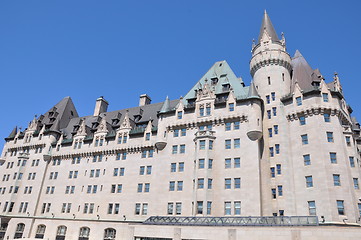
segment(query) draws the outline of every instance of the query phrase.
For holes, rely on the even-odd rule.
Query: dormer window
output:
[[[212,106],[208,105],[206,107],[206,115],[209,116],[211,115],[211,107]]]
[[[218,82],[218,78],[212,78],[211,80],[211,84],[214,85],[216,85]]]
[[[199,114],[200,116],[204,116],[205,112],[204,114],[204,105],[201,105],[199,109]]]
[[[329,101],[328,94],[327,93],[322,93],[323,101],[324,102],[328,102]]]
[[[227,84],[223,84],[222,87],[222,91],[225,92],[230,90],[230,85],[228,82]]]
[[[145,140],[147,141],[151,140],[150,139],[151,134],[150,133],[146,133]]]
[[[296,97],[296,102],[297,106],[301,106],[302,104],[302,98],[300,97]]]
[[[229,103],[228,107],[229,105],[229,111],[232,112],[234,111],[234,103]]]
[[[182,111],[178,111],[177,114],[177,119],[182,119],[183,113]]]

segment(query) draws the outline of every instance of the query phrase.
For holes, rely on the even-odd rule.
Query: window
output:
[[[324,113],[324,122],[330,122],[330,114],[326,113]]]
[[[311,165],[311,162],[310,155],[308,154],[304,155],[303,154],[304,164],[305,166],[310,165]]]
[[[171,203],[168,203],[167,212],[168,215],[173,215],[173,205],[175,204]]]
[[[267,110],[267,115],[268,119],[271,119],[271,110]]]
[[[208,178],[210,179],[208,179],[208,183],[207,187],[208,189],[212,189],[212,187],[213,179]]]
[[[240,139],[234,139],[234,148],[240,148]]]
[[[333,174],[334,187],[335,186],[341,186],[340,179],[340,175],[338,174]]]
[[[186,136],[186,128],[182,128],[181,131],[181,136]]]
[[[308,144],[308,138],[307,134],[303,134],[305,135],[301,135],[302,144],[304,145]]]
[[[234,130],[239,130],[240,128],[240,122],[238,121],[236,121],[232,124],[234,124]]]
[[[333,133],[334,132],[327,132],[327,141],[330,142],[334,142]]]
[[[271,95],[272,101],[275,101],[275,92],[271,92]]]
[[[205,165],[205,159],[199,159],[199,160],[198,164],[199,162],[198,167],[200,169],[204,169]]]
[[[269,75],[268,78],[268,85],[271,85],[271,79]]]
[[[146,133],[145,137],[145,141],[149,141],[151,136],[151,133]]]
[[[361,203],[358,203],[359,215],[361,218]]]
[[[280,145],[279,144],[275,144],[275,150],[276,154],[279,154],[280,152]]]
[[[355,189],[359,189],[359,183],[358,178],[353,178],[354,188]]]
[[[143,183],[139,183],[137,189],[138,194],[139,193],[142,192],[143,187]]]
[[[198,178],[198,179],[197,183],[198,182],[197,188],[199,189],[203,189],[204,187],[204,178]]]
[[[270,95],[266,95],[266,100],[267,104],[270,104]]]
[[[281,175],[281,164],[276,164],[277,175]]]
[[[35,238],[43,239],[44,237],[45,232],[46,228],[46,226],[44,225],[38,225],[36,232]]]
[[[140,215],[140,210],[141,204],[140,203],[136,203],[135,206],[135,215]]]
[[[60,226],[57,228],[57,232],[56,239],[58,240],[62,239],[61,240],[65,239],[67,228],[66,226]]]
[[[210,106],[206,106],[206,114],[207,116],[211,115],[211,107]]]
[[[278,191],[278,195],[281,196],[283,196],[283,186],[282,185],[278,185],[277,187]]]
[[[116,230],[112,228],[108,228],[104,230],[104,240],[114,240],[116,237]]]
[[[355,167],[354,157],[349,157],[350,167]]]
[[[178,145],[173,145],[172,148],[172,154],[177,154],[178,150]]]
[[[268,128],[268,133],[269,137],[272,137],[272,128]]]
[[[146,170],[146,174],[149,175],[151,174],[152,170],[152,166],[147,166]]]
[[[145,183],[144,186],[144,192],[149,192],[150,190],[150,183]]]
[[[275,176],[275,168],[273,167],[270,168],[271,177],[274,178]]]
[[[241,187],[241,178],[234,178],[234,188],[236,189],[240,189]]]
[[[213,167],[213,159],[208,159],[208,169],[212,169]]]
[[[337,162],[337,156],[335,152],[330,152],[330,161],[332,164],[336,164]]]
[[[234,111],[234,103],[229,103],[228,107],[229,105],[229,110],[230,112]]]
[[[312,176],[307,176],[305,177],[306,181],[306,186],[307,188],[312,187],[313,187],[313,180]]]
[[[199,109],[199,114],[200,116],[204,116],[204,106],[201,105]]]
[[[183,112],[182,111],[178,111],[177,114],[177,119],[182,119]]]
[[[140,166],[139,176],[140,175],[144,175],[145,171],[145,166]]]
[[[315,201],[308,201],[308,203],[309,215],[314,216],[316,215],[316,210]]]
[[[154,153],[154,151],[155,150],[151,149],[149,150],[148,151],[148,158],[152,158]]]
[[[272,199],[276,199],[276,189],[274,188],[271,189]]]
[[[197,214],[203,214],[203,201],[197,201]]]
[[[209,150],[213,150],[213,140],[209,140]]]
[[[234,158],[234,168],[240,168],[240,158]]]
[[[225,140],[225,149],[231,149],[231,140],[229,139],[227,140]]]
[[[323,102],[328,102],[329,101],[328,94],[326,93],[322,93]]]
[[[276,107],[272,107],[273,116],[277,116],[277,108]]]
[[[345,215],[344,202],[343,200],[337,200],[337,204],[338,214],[341,215]]]
[[[169,191],[174,191],[175,189],[175,181],[170,181],[169,186]]]
[[[232,123],[230,122],[226,122],[225,125],[225,131],[230,131],[231,129]]]
[[[79,239],[84,240],[88,240],[89,238],[90,232],[90,228],[86,227],[82,227],[81,229],[80,227],[79,238]]]
[[[269,147],[269,151],[270,157],[274,157],[274,148],[273,147]]]
[[[183,189],[183,181],[178,181],[177,184],[177,191],[182,191]]]
[[[239,201],[235,201],[234,204],[234,215],[241,215],[241,202]]]
[[[225,159],[225,168],[228,169],[226,168],[231,168],[231,160],[232,159],[229,158]]]
[[[212,203],[211,201],[207,201],[207,215],[211,215]],[[361,213],[361,210],[360,211]]]
[[[278,125],[274,125],[274,134],[277,135],[278,133]]]
[[[180,146],[180,152],[181,154],[185,153],[185,145],[183,144],[181,145]]]
[[[179,129],[175,129],[173,133],[173,137],[178,137],[179,135]]]
[[[296,97],[296,102],[297,106],[301,106],[302,104],[302,98],[300,97]]]
[[[231,215],[231,202],[226,202],[224,203],[225,215]]]
[[[147,151],[145,150],[143,150],[141,156],[141,158],[146,158],[147,154]]]
[[[300,125],[305,125],[306,123],[305,116],[300,116],[299,119]]]
[[[142,215],[147,215],[148,207],[148,203],[143,203],[142,208]]]
[[[351,140],[350,136],[346,136],[345,138],[347,147],[348,146],[351,146]]]
[[[231,189],[231,178],[226,178],[225,181],[225,189]]]
[[[204,150],[205,149],[205,145],[206,141],[204,140],[200,140],[199,144],[200,142],[199,148],[200,150]]]
[[[184,162],[180,162],[178,165],[178,170],[179,172],[183,172],[184,170]]]

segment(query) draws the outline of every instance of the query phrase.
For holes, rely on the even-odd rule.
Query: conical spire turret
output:
[[[271,21],[265,9],[264,16],[262,22],[262,23],[259,36],[258,39],[258,43],[262,41],[261,40],[265,32],[267,32],[268,36],[270,37],[272,41],[279,41],[279,39]]]

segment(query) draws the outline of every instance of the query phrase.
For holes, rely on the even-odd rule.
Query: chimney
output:
[[[107,110],[109,103],[105,100],[103,96],[99,97],[96,101],[95,109],[94,110],[94,114],[92,115],[96,116],[99,116],[101,113],[106,112],[107,112]]]
[[[141,96],[140,94],[139,105],[139,106],[143,106],[147,105],[151,103],[151,101],[150,97],[146,94],[142,94]]]

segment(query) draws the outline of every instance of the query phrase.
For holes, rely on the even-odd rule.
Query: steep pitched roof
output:
[[[183,103],[186,104],[187,99],[193,99],[197,97],[196,91],[206,84],[207,81],[213,89],[215,94],[219,94],[224,93],[223,85],[229,84],[231,88],[232,88],[234,92],[234,96],[237,98],[243,98],[247,97],[248,90],[244,87],[244,83],[242,79],[236,77],[236,76],[226,61],[219,61],[214,64],[207,72],[190,90],[183,99]],[[217,79],[214,83],[212,79]]]
[[[270,37],[271,37],[272,41],[279,41],[279,39],[271,21],[265,9],[264,16],[262,22],[261,28],[260,29],[260,33],[258,38],[258,42],[260,42],[265,31],[267,32]]]
[[[170,105],[170,101],[167,95],[166,99],[163,104],[162,107],[159,112],[162,113],[163,113],[167,112],[171,110]]]
[[[251,82],[251,84],[248,89],[248,93],[247,98],[260,98],[260,97],[254,84],[254,82]]]
[[[11,132],[7,138],[4,139],[14,139],[18,131],[17,132],[17,127],[15,127]]]
[[[297,82],[301,89],[304,90],[313,88],[312,83],[314,81],[315,75],[319,74],[319,71],[314,71],[310,66],[302,55],[297,49],[294,56],[292,59],[293,74],[292,77],[291,92],[293,91],[295,83]]]

